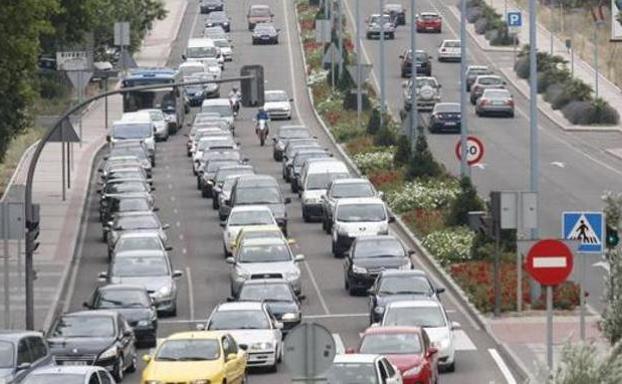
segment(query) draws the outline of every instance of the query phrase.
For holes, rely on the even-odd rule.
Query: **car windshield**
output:
[[[214,41],[215,45],[220,48],[225,48],[230,47],[230,43],[226,40],[222,39],[218,39]]]
[[[105,192],[110,194],[132,192],[149,192],[148,187],[142,182],[137,181],[135,182],[123,181],[125,182],[120,182],[112,184],[107,184]]]
[[[235,168],[223,169],[219,169],[217,172],[215,179],[218,182],[222,182],[226,178],[230,176],[238,175],[238,176],[246,174],[252,174],[254,173],[252,169],[250,168],[239,168]]]
[[[125,308],[146,308],[150,307],[151,302],[145,291],[134,289],[123,290],[121,289],[111,289],[100,293],[93,306],[98,309]]]
[[[435,328],[438,327],[445,327],[446,325],[445,319],[439,306],[420,306],[416,307],[392,308],[387,312],[383,321],[383,325],[388,326],[414,326]]]
[[[291,290],[287,284],[282,284],[245,284],[242,288],[239,295],[239,300],[244,301],[271,301],[292,302],[294,299]]]
[[[349,177],[350,175],[346,173],[324,172],[318,173],[308,174],[305,189],[308,190],[327,189],[330,182],[336,179]]]
[[[217,56],[217,52],[215,48],[216,47],[211,47],[207,46],[209,47],[193,47],[187,48],[187,52],[186,53],[188,58],[204,58],[215,57]]]
[[[209,148],[220,147],[234,147],[235,143],[233,139],[229,137],[221,136],[216,138],[211,137],[207,138],[203,138],[199,141],[197,150],[203,151]]]
[[[231,107],[227,105],[207,105],[202,107],[202,112],[210,112],[217,113],[222,117],[229,117],[233,116]]]
[[[113,130],[112,134],[113,138],[118,139],[142,139],[151,136],[152,132],[152,127],[148,124],[119,124],[113,126]]]
[[[281,239],[283,238],[283,234],[279,227],[274,229],[259,230],[245,231],[241,232],[240,237],[240,244],[247,240],[251,239],[266,238],[272,238]]]
[[[252,7],[250,10],[250,16],[253,17],[270,17],[271,15],[270,9],[267,7]]]
[[[447,104],[439,103],[441,104],[436,104],[434,111],[438,113],[460,113],[460,106],[459,104],[455,104],[445,103]]]
[[[469,70],[469,76],[471,76],[475,77],[481,75],[489,74],[491,71],[487,68],[474,68]]]
[[[503,83],[503,81],[501,78],[495,77],[479,77],[481,78],[477,79],[477,83],[481,85],[498,85]]]
[[[220,161],[210,161],[207,166],[205,170],[205,172],[210,173],[215,173],[218,169],[219,168],[223,166],[234,165],[238,164],[238,162],[234,160],[235,161],[227,160],[224,160]]]
[[[117,242],[115,246],[115,251],[129,251],[152,250],[162,250],[163,248],[162,243],[159,237],[155,236],[147,236],[143,237],[121,237]]]
[[[380,284],[378,292],[381,295],[404,294],[423,294],[428,295],[432,294],[432,288],[426,278],[422,276],[393,276],[391,277],[386,277],[382,278]]]
[[[4,341],[0,341],[0,368],[9,368],[13,366],[14,355],[14,351],[13,344],[9,342]]]
[[[112,266],[112,275],[116,277],[135,277],[158,276],[165,276],[169,274],[168,264],[163,256],[131,256],[133,257],[124,256],[122,257],[115,257]]]
[[[214,339],[192,339],[182,340],[176,339],[174,340],[167,340],[162,343],[155,357],[155,361],[197,361],[216,360],[220,358],[220,346],[218,340]]]
[[[459,48],[460,46],[460,42],[458,41],[445,41],[443,45],[446,48]]]
[[[370,17],[370,23],[372,24],[376,24],[380,23],[380,16],[378,15],[374,15]],[[390,22],[391,20],[390,16],[388,15],[383,15],[383,20],[385,24]]]
[[[274,27],[270,25],[265,25],[259,24],[254,28],[254,32],[256,33],[260,33],[271,34],[275,32],[276,31]]]
[[[107,178],[108,180],[115,179],[121,179],[136,178],[145,179],[145,176],[143,172],[138,168],[131,170],[124,170],[118,171],[116,170],[110,173]]]
[[[265,92],[265,101],[268,102],[287,102],[289,99],[287,93],[283,91],[268,91],[270,92]]]
[[[23,384],[84,384],[85,380],[84,374],[70,373],[58,373],[58,372],[51,375],[49,374],[34,374],[28,375],[22,383]]]
[[[149,112],[150,116],[153,121],[163,121],[164,119],[164,117],[162,111],[156,110],[152,110],[150,111]]]
[[[278,136],[281,138],[291,139],[294,138],[305,138],[310,137],[310,134],[308,130],[304,128],[301,128],[297,129],[281,129],[279,132]]]
[[[433,88],[437,88],[438,84],[435,79],[431,78],[417,78],[416,85],[417,83],[417,88],[421,88],[425,86],[428,86]]]
[[[270,210],[261,210],[245,211],[233,210],[230,214],[228,221],[229,225],[237,226],[260,225],[274,224],[275,223],[272,215]]]
[[[312,152],[310,153],[302,153],[298,154],[294,157],[293,164],[294,167],[301,167],[307,159],[316,158],[325,158],[329,155],[325,152]]]
[[[386,214],[384,205],[377,203],[371,203],[369,204],[349,204],[339,205],[337,211],[337,220],[343,222],[368,222],[372,221],[374,222],[386,220]]]
[[[264,244],[260,245],[243,245],[240,250],[237,256],[240,263],[256,263],[279,262],[284,262],[291,261],[292,257],[289,248],[283,244]]]
[[[422,14],[420,17],[424,20],[428,21],[433,20],[434,20],[438,19],[438,15],[434,14]]]
[[[122,199],[118,200],[118,211],[150,211],[150,206],[148,200],[144,198],[133,198],[129,199]]]
[[[280,191],[278,187],[253,187],[249,188],[245,188],[237,189],[235,202],[238,204],[277,204],[282,202],[281,195]]]
[[[331,384],[378,384],[377,374],[373,363],[334,363],[327,373],[328,383]]]
[[[65,316],[61,317],[54,330],[53,337],[111,337],[115,336],[115,328],[113,319],[109,316],[99,316],[91,315],[89,316]]]
[[[128,146],[124,147],[114,147],[110,153],[110,157],[117,156],[134,156],[138,159],[146,159],[147,154],[143,148],[138,146],[131,147]]]
[[[365,239],[363,238],[357,242],[353,255],[354,258],[363,258],[386,257],[404,257],[405,255],[404,249],[398,239]]]
[[[158,220],[154,216],[150,215],[143,216],[122,217],[117,220],[117,224],[113,228],[121,230],[140,229],[152,229],[160,227]]]
[[[408,333],[399,333],[371,334],[367,335],[361,340],[360,353],[385,355],[392,354],[418,354],[422,352],[422,345],[420,337],[417,333],[410,332]]]
[[[260,310],[228,310],[224,311],[216,311],[208,323],[208,330],[225,330],[248,329],[270,329],[270,324],[264,312]]]
[[[341,198],[364,197],[373,197],[375,194],[373,188],[370,183],[367,182],[363,183],[345,183],[335,184],[332,188],[331,196],[335,198]]]

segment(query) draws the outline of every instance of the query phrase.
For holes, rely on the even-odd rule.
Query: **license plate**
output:
[[[504,105],[504,102],[502,101],[494,101],[493,100],[492,105]]]
[[[456,122],[450,121],[451,122],[446,122],[445,125],[448,126],[455,126],[456,124]]]
[[[62,363],[64,364],[62,365],[71,366],[85,366],[87,365],[86,361],[66,361]]]
[[[431,30],[435,28],[433,27],[430,26],[426,27],[426,29]]]

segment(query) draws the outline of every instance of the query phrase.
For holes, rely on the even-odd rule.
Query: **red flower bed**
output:
[[[311,52],[322,47],[322,44],[318,43],[317,43],[314,41],[308,41],[303,44],[303,45],[305,52],[313,53]]]
[[[380,170],[375,172],[371,172],[368,176],[370,181],[379,189],[384,190],[394,188],[404,183],[404,177],[402,172],[398,170]]]
[[[300,23],[301,30],[303,31],[307,31],[314,30],[315,28],[315,20],[302,20]]]
[[[439,210],[415,209],[403,214],[402,218],[407,225],[419,236],[424,237],[431,233],[442,229],[445,227],[444,222],[443,212]]]

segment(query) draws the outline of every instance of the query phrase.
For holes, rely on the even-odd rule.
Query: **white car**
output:
[[[418,326],[425,329],[431,341],[439,350],[439,367],[447,371],[453,371],[455,368],[455,359],[454,330],[460,327],[459,323],[449,321],[445,310],[441,303],[437,300],[432,298],[423,298],[418,300],[398,301],[392,302],[388,304],[384,312],[384,316],[380,325],[385,326]]]
[[[438,61],[461,61],[461,44],[460,40],[451,40],[447,39],[443,40],[438,49]]]
[[[270,208],[264,205],[242,205],[240,206],[233,207],[224,226],[223,237],[223,246],[225,257],[230,256],[232,251],[232,243],[236,238],[241,229],[254,226],[271,225],[277,225],[277,223]]]
[[[232,107],[230,102],[228,98],[218,98],[212,99],[204,100],[201,106],[201,112],[212,113],[218,113],[222,119],[226,121],[229,125],[229,129],[234,133],[234,115]]]
[[[224,38],[220,38],[222,39],[214,39],[213,41],[217,48],[219,48],[221,53],[225,60],[226,61],[232,61],[233,59],[233,46],[229,40]]]
[[[155,135],[156,139],[166,141],[169,137],[169,133],[168,122],[165,117],[164,113],[159,109],[144,109],[137,112],[147,112],[150,116],[153,124],[155,128]]]
[[[283,353],[282,332],[283,324],[277,321],[268,309],[267,305],[262,302],[231,302],[218,305],[211,314],[206,325],[200,324],[197,328],[218,331],[226,331],[232,335],[241,348],[246,349],[248,356],[247,367],[270,367],[273,371],[277,370]]]
[[[402,380],[400,372],[396,367],[392,365],[386,357],[374,354],[337,354],[334,358],[333,363],[326,374],[328,384],[355,383],[373,383],[396,384],[402,384]]]
[[[24,384],[35,384],[54,383],[59,382],[77,384],[90,384],[94,383],[115,384],[115,380],[105,368],[97,366],[64,366],[51,365],[39,368],[31,372],[21,383]]]
[[[286,119],[290,120],[292,116],[291,105],[292,100],[288,95],[286,91],[280,90],[269,90],[265,92],[265,100],[264,107],[265,111],[269,114],[271,120],[282,119]]]

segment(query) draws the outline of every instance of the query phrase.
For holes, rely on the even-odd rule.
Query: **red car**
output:
[[[387,326],[385,327],[369,327],[362,335],[358,350],[348,349],[348,353],[378,354],[383,355],[401,372],[404,384],[435,384],[438,380],[438,349],[431,345],[429,338],[425,330],[419,327]]]
[[[438,13],[432,12],[422,12],[416,16],[416,32],[431,32],[442,33],[442,17]]]

